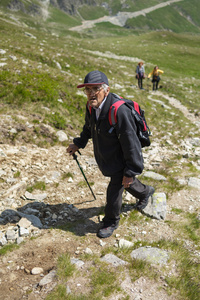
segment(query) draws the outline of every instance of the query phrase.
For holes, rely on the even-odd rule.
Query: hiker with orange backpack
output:
[[[160,76],[159,75],[164,73],[165,72],[161,70],[157,67],[159,66],[155,66],[153,70],[153,71],[148,74],[148,80],[151,76],[152,77],[153,89],[154,90],[158,90],[158,85],[160,80]]]
[[[105,208],[105,214],[102,226],[97,232],[97,236],[101,238],[106,238],[112,235],[113,231],[117,228],[119,224],[122,202],[122,194],[125,189],[139,200],[135,207],[140,211],[144,209],[148,203],[149,197],[153,195],[154,191],[153,187],[143,184],[135,177],[142,173],[144,166],[140,140],[137,134],[137,130],[136,121],[129,106],[123,98],[123,102],[120,97],[110,92],[107,76],[102,72],[95,70],[87,74],[83,84],[79,84],[76,88],[83,88],[88,100],[86,107],[85,122],[80,137],[74,138],[73,144],[68,145],[67,152],[72,155],[81,148],[85,148],[87,144],[88,140],[92,138],[95,158],[98,165],[104,176],[110,177],[110,181],[107,190],[107,200]],[[113,126],[110,119],[116,117],[116,124]],[[112,116],[110,112],[113,106],[116,113]],[[121,101],[116,111],[115,103],[118,103]]]

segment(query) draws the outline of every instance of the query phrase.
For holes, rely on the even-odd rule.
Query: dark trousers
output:
[[[153,84],[153,90],[157,90],[158,89],[158,85],[159,81],[154,81]]]
[[[160,77],[159,76],[155,76],[152,81],[153,85],[153,90],[157,90],[158,89],[158,85],[160,80]]]
[[[138,81],[138,86],[141,90],[143,87],[143,78],[142,77],[140,78],[139,76]]]
[[[107,201],[105,209],[105,216],[103,220],[106,224],[110,225],[111,224],[118,224],[120,219],[121,208],[122,204],[122,194],[124,190],[124,186],[122,185],[123,173],[121,173],[114,176],[112,176],[109,184],[107,190]],[[149,186],[143,184],[136,178],[134,178],[134,180],[132,184],[131,184],[129,188],[125,189],[135,197],[139,199],[143,199],[148,195],[149,191]]]

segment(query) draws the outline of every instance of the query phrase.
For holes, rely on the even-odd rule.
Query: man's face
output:
[[[94,108],[98,108],[103,101],[105,97],[109,94],[110,89],[109,86],[106,92],[105,91],[102,86],[103,85],[87,85],[84,90],[86,94],[89,101],[89,105]]]

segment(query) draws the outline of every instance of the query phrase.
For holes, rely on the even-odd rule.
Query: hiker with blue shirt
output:
[[[139,62],[136,68],[136,78],[138,81],[138,87],[141,89],[143,89],[143,80],[145,77],[145,71],[144,66],[142,61],[140,62]]]
[[[88,142],[88,140],[92,138],[95,159],[103,175],[111,178],[107,188],[107,196],[105,210],[105,214],[101,228],[97,231],[97,236],[101,238],[106,238],[112,235],[113,231],[117,228],[119,224],[122,202],[122,194],[125,189],[139,200],[135,207],[140,211],[144,209],[148,203],[149,198],[155,191],[153,187],[143,184],[135,177],[142,173],[144,167],[141,146],[137,133],[135,120],[129,107],[123,104],[117,109],[117,122],[114,130],[110,130],[111,126],[109,122],[109,112],[111,105],[119,100],[118,96],[110,92],[108,80],[106,75],[100,71],[96,70],[87,74],[83,84],[79,84],[76,88],[83,88],[88,100],[86,107],[85,122],[83,129],[79,137],[73,139],[73,144],[68,145],[67,152],[72,155],[81,148],[85,148]]]

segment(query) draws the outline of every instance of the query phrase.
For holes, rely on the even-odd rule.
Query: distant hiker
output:
[[[143,62],[139,62],[136,68],[136,79],[138,79],[138,87],[141,89],[143,89],[143,80],[145,77],[145,71],[144,67]]]
[[[161,70],[157,67],[159,66],[155,66],[152,72],[149,73],[148,78],[152,77],[153,89],[153,90],[157,90],[158,88],[158,84],[160,80],[160,76],[159,75],[164,73],[165,72]]]
[[[105,215],[102,226],[97,233],[97,237],[104,238],[111,236],[113,232],[119,225],[120,215],[122,203],[122,194],[125,189],[135,197],[139,199],[136,208],[140,211],[146,207],[149,198],[154,192],[154,188],[143,184],[135,177],[143,172],[143,159],[141,145],[136,132],[136,124],[130,108],[124,104],[119,107],[117,111],[117,121],[116,125],[113,129],[109,122],[109,112],[111,105],[120,99],[117,95],[110,93],[110,89],[107,77],[104,73],[96,70],[87,74],[83,84],[78,85],[77,88],[83,88],[88,100],[86,107],[85,122],[80,137],[74,138],[73,143],[68,146],[67,153],[73,155],[80,148],[85,148],[89,139],[92,138],[95,158],[100,170],[105,177],[110,177],[110,181],[107,190],[107,200],[105,208]]]

